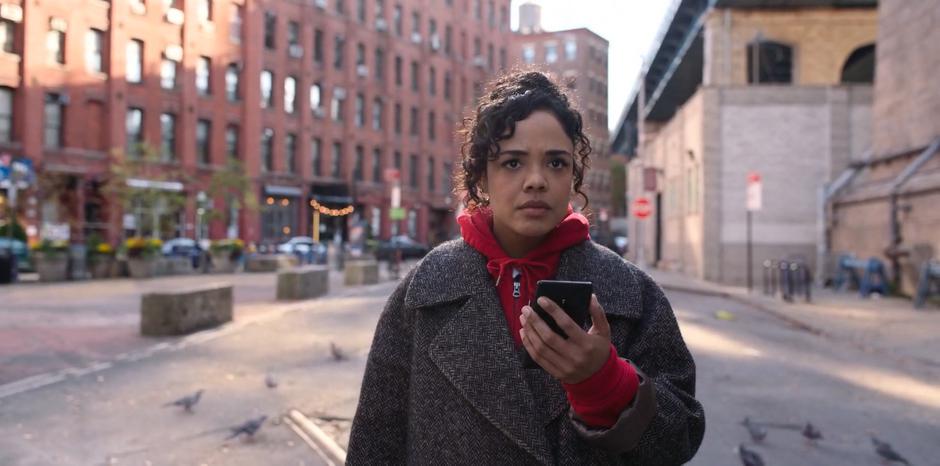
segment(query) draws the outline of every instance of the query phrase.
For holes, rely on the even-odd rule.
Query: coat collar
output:
[[[416,308],[429,308],[443,303],[463,301],[474,295],[495,288],[493,280],[486,268],[486,257],[459,238],[443,244],[431,252],[419,265],[405,298],[406,306]],[[642,299],[639,275],[640,271],[612,252],[590,241],[586,241],[562,252],[555,279],[564,280],[591,281],[594,285],[594,291],[606,314],[633,319],[641,319]]]
[[[423,312],[437,312],[443,303],[456,303],[460,307],[444,325],[428,347],[428,355],[441,372],[480,414],[508,437],[543,464],[554,464],[553,456],[545,427],[568,409],[567,399],[561,384],[543,370],[523,368],[518,349],[509,333],[493,281],[486,268],[486,258],[460,239],[438,247],[424,259],[417,269],[406,294],[405,305]],[[639,294],[632,273],[616,273],[625,268],[623,260],[588,241],[562,252],[556,278],[568,280],[589,280],[595,284],[595,292],[608,315],[632,318],[640,316]]]

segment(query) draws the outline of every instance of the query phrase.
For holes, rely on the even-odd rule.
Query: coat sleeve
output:
[[[400,283],[388,300],[378,322],[367,362],[356,413],[352,424],[346,461],[346,465],[373,464],[406,464],[410,370],[412,345],[412,320],[404,304],[404,298],[414,272],[413,271]]]
[[[595,429],[581,422],[573,412],[568,411],[576,430],[589,444],[618,455],[623,464],[676,465],[688,462],[695,454],[703,438],[705,426],[704,410],[695,397],[695,365],[682,337],[671,306],[661,288],[642,271],[638,280],[643,292],[643,317],[630,332],[626,342],[614,342],[620,355],[629,358],[640,376],[640,386],[636,396],[610,429]]]

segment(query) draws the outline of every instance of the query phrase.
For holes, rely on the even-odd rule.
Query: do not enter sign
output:
[[[651,214],[651,208],[649,198],[641,196],[635,199],[632,205],[633,214],[636,218],[643,219],[648,218]]]

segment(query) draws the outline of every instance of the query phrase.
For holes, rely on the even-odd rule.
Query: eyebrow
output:
[[[505,155],[510,156],[528,156],[530,152],[520,149],[511,149],[509,150],[504,150],[497,154],[497,157]],[[571,152],[563,149],[550,149],[546,151],[546,155],[553,156],[572,156]]]

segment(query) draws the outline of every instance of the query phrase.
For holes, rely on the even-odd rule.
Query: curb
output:
[[[346,460],[346,451],[341,447],[318,426],[302,413],[296,409],[291,409],[288,415],[285,419],[290,427],[313,449],[325,460],[332,465],[344,465]]]

